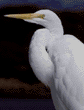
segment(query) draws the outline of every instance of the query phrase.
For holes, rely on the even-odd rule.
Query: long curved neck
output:
[[[56,22],[53,21],[51,22],[47,25],[47,28],[53,36],[56,36],[57,38],[62,37],[64,33],[61,21],[56,21],[58,22],[54,21]]]
[[[40,81],[46,85],[50,86],[49,85],[49,84],[51,80],[52,75],[54,71],[54,67],[52,62],[50,58],[48,52],[47,54],[46,47],[47,43],[45,38],[41,38],[43,37],[43,32],[41,31],[39,32],[35,32],[35,35],[34,33],[33,38],[30,45],[29,50],[29,61],[32,68],[35,74]]]
[[[52,13],[49,19],[47,18],[49,20],[41,20],[40,19],[39,24],[43,26],[47,29],[49,30],[52,35],[52,36],[56,36],[58,38],[62,36],[63,36],[64,32],[61,20],[60,19],[56,14],[52,15]]]

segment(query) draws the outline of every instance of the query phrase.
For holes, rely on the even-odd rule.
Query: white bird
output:
[[[55,13],[50,10],[46,9],[42,10],[40,10],[36,12],[33,14],[24,14],[4,15],[8,17],[18,18],[22,19],[28,22],[39,24],[45,27],[45,28],[37,30],[34,34],[31,41],[29,49],[29,61],[32,68],[35,74],[40,81],[46,85],[47,85],[50,87],[51,91],[51,93],[54,105],[56,109],[57,110],[84,110],[84,44],[74,36],[72,35],[64,35],[63,30],[62,24],[60,19],[59,18]]]

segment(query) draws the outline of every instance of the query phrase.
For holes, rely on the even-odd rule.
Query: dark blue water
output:
[[[55,110],[53,103],[51,99],[36,99],[38,100],[34,99],[0,99],[0,110]]]

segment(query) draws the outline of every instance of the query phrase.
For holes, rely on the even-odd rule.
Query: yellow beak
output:
[[[30,19],[30,20],[34,18],[39,18],[44,19],[45,15],[44,14],[34,13],[31,13],[27,14],[13,14],[5,15],[3,16],[8,17],[20,19]]]

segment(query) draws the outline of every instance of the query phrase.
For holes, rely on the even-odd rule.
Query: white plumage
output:
[[[43,18],[34,18],[30,20],[26,19],[23,20],[34,23],[39,24],[45,27],[44,29],[40,29],[35,32],[31,41],[29,51],[29,61],[32,68],[35,74],[40,81],[46,85],[47,85],[50,87],[51,91],[51,93],[54,105],[55,105],[56,110],[84,110],[84,44],[74,36],[72,35],[63,35],[63,29],[62,24],[60,20],[57,15],[53,12],[45,9],[46,10],[40,10],[35,13],[43,14],[46,16],[42,19]]]

